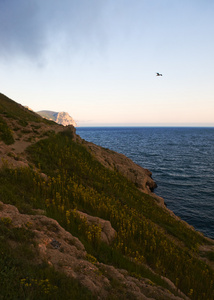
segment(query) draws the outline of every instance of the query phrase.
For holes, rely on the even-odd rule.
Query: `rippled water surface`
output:
[[[164,198],[166,204],[169,209],[207,236],[214,238],[214,128],[172,128],[124,127],[96,127],[86,128],[77,128],[77,132],[83,139],[124,154],[143,167],[149,169],[153,174],[153,178],[156,182],[158,186],[155,192]]]

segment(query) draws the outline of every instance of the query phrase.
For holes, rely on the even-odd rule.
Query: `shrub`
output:
[[[2,140],[5,144],[9,145],[14,143],[14,140],[12,132],[5,121],[4,120],[0,115],[0,140]]]

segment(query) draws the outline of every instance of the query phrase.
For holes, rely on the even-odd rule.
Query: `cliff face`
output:
[[[73,125],[75,127],[77,126],[75,121],[73,119],[68,113],[64,112],[59,112],[56,117],[56,123],[61,124],[64,126],[71,125]]]
[[[213,262],[214,244],[212,240],[206,238],[177,217],[164,206],[164,201],[153,193],[155,185],[151,172],[135,164],[123,155],[82,140],[76,133],[74,127],[70,125],[65,127],[44,119],[0,94],[0,254],[0,262],[3,278],[0,284],[0,298],[25,298],[60,299],[60,291],[70,290],[68,299],[157,299],[213,299],[213,283],[214,279]],[[69,290],[69,286],[74,287],[78,281],[78,296],[74,296],[75,288]],[[11,252],[9,269],[6,259]],[[48,288],[44,284],[44,278],[49,283]],[[37,294],[39,290],[43,291],[42,295]],[[73,279],[65,284],[60,283]],[[52,272],[58,272],[52,277]],[[88,290],[91,296],[86,296]],[[17,270],[14,274],[10,270]],[[43,297],[46,292],[47,298]],[[37,267],[42,265],[43,269]],[[44,291],[41,288],[43,283]]]
[[[58,112],[43,110],[45,111],[42,111],[36,112],[40,115],[45,118],[49,120],[52,120],[59,124],[65,126],[71,125],[75,127],[78,125],[76,123],[70,115],[66,112]]]

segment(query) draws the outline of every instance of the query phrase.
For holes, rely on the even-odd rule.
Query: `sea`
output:
[[[173,211],[178,216],[208,237],[214,238],[214,128],[194,127],[78,127],[76,131],[79,136],[88,141],[123,154],[130,158],[137,164],[144,168],[149,169],[152,173],[152,177],[156,183],[157,187],[154,192],[158,195],[164,198],[165,203],[169,209]]]

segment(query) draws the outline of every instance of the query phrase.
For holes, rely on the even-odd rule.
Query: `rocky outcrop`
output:
[[[80,211],[77,211],[77,212],[82,218],[86,218],[86,219],[89,224],[89,225],[93,225],[100,226],[101,230],[101,241],[106,242],[104,243],[110,244],[112,243],[116,236],[116,232],[109,221],[97,217],[91,216],[87,214]]]
[[[86,141],[82,139],[77,135],[75,135],[75,140],[83,144],[100,163],[106,167],[112,170],[116,170],[129,180],[133,182],[141,191],[152,196],[157,202],[161,207],[166,208],[163,197],[158,196],[153,192],[157,185],[152,178],[152,172],[147,169],[143,168],[135,163],[130,159],[124,155],[97,145]]]
[[[75,127],[77,126],[76,122],[73,119],[68,113],[64,112],[59,112],[56,117],[56,123],[63,125],[63,126],[72,125]]]
[[[48,119],[49,120],[55,121],[55,122],[64,126],[73,125],[75,128],[77,125],[73,118],[66,112],[57,112],[45,110],[42,111],[38,111],[37,113],[44,118]]]
[[[79,138],[79,141],[87,147],[95,158],[102,164],[106,167],[112,170],[116,170],[128,179],[134,183],[140,189],[145,193],[151,193],[157,185],[152,178],[152,173],[148,170],[143,168],[136,164],[130,159],[124,155],[102,147],[96,145],[90,142],[88,142]]]
[[[39,264],[43,261],[45,261],[57,270],[66,274],[66,275],[76,279],[84,286],[90,290],[97,299],[110,299],[112,296],[115,299],[154,299],[171,300],[188,299],[185,296],[181,298],[174,295],[166,289],[154,285],[150,280],[143,278],[136,278],[132,276],[125,270],[117,269],[112,266],[97,262],[96,259],[87,253],[83,245],[78,239],[61,227],[57,221],[42,215],[34,215],[20,214],[18,210],[15,206],[4,203],[0,201],[0,221],[10,220],[10,226],[17,227],[23,227],[34,232],[34,242],[31,247],[35,247],[35,256],[34,263]],[[93,220],[94,217],[86,216],[88,219]],[[14,242],[11,247],[16,247]]]

